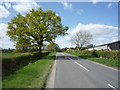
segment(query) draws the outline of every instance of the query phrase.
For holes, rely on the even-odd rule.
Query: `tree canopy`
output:
[[[92,39],[92,34],[88,33],[90,32],[84,31],[80,31],[76,32],[73,36],[71,36],[70,40],[72,44],[77,45],[75,46],[79,49],[82,49],[84,45],[85,48],[85,46],[90,44],[93,38]]]
[[[59,51],[60,49],[61,48],[57,45],[59,44],[53,43],[51,43],[46,47],[48,51]]]
[[[9,31],[8,29],[7,34],[9,36],[11,40],[16,41],[16,45],[18,46],[21,45],[23,46],[27,44],[31,45],[35,45],[38,46],[40,51],[44,41],[47,42],[52,42],[57,36],[61,35],[65,36],[63,35],[67,34],[68,27],[63,25],[61,22],[61,20],[60,16],[57,16],[56,13],[50,10],[43,11],[42,8],[39,8],[39,9],[35,11],[34,9],[30,10],[31,11],[24,16],[20,15],[22,14],[17,14],[17,16],[10,20],[12,21],[8,23],[8,27]]]

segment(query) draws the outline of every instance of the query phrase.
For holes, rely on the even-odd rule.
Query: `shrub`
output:
[[[119,56],[118,51],[96,51],[96,53],[99,57],[111,59],[118,60],[120,59],[117,57],[119,57],[118,54]]]
[[[31,53],[13,53],[6,55],[2,55],[2,75],[5,76],[10,74],[22,67],[29,64],[30,63],[32,63],[38,60],[39,59],[40,59],[46,55],[47,55],[51,52],[44,52],[42,53],[38,52],[35,52]]]
[[[77,53],[81,55],[92,56],[92,57],[105,58],[117,60],[120,60],[120,52],[118,51],[80,51],[76,50],[72,50],[69,52]]]

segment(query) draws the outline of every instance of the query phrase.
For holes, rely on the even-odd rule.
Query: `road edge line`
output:
[[[84,60],[87,60],[95,64],[97,64],[104,67],[117,71],[120,71],[120,70],[110,66],[97,62],[87,59]],[[79,58],[77,59],[81,58],[79,59],[85,59],[78,56],[74,55],[71,56],[75,56]],[[70,53],[69,55],[71,55]],[[68,54],[68,53],[67,52],[67,54]]]
[[[47,81],[46,89],[47,88],[54,88],[55,75],[56,71],[56,65],[57,61],[56,58],[52,67],[52,70]],[[57,57],[57,56],[56,55],[56,57]]]

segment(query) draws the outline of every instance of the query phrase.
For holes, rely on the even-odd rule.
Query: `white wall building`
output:
[[[102,45],[96,46],[92,48],[86,49],[90,51],[95,50],[120,50],[120,41],[115,41],[117,42],[114,42]]]

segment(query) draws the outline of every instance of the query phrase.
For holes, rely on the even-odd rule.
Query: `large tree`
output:
[[[70,40],[72,44],[77,45],[75,46],[79,49],[80,49],[84,48],[82,47],[87,45],[90,44],[93,39],[92,38],[92,34],[88,33],[90,32],[85,31],[81,31],[83,30],[76,32],[75,34],[71,36]]]
[[[18,43],[18,46],[21,42],[23,43],[22,40],[26,43],[27,42],[29,42],[29,44],[38,46],[40,51],[44,41],[51,42],[58,36],[60,35],[64,35],[67,34],[68,27],[63,25],[62,25],[60,16],[57,16],[56,13],[50,10],[44,11],[40,8],[39,9],[35,11],[34,9],[30,10],[30,12],[24,16],[23,16],[20,14],[19,14],[14,18],[10,20],[12,21],[8,23],[8,27],[9,31],[7,31],[8,36],[10,36],[11,40],[16,41],[16,46]],[[21,44],[23,45],[25,44],[23,44]]]

